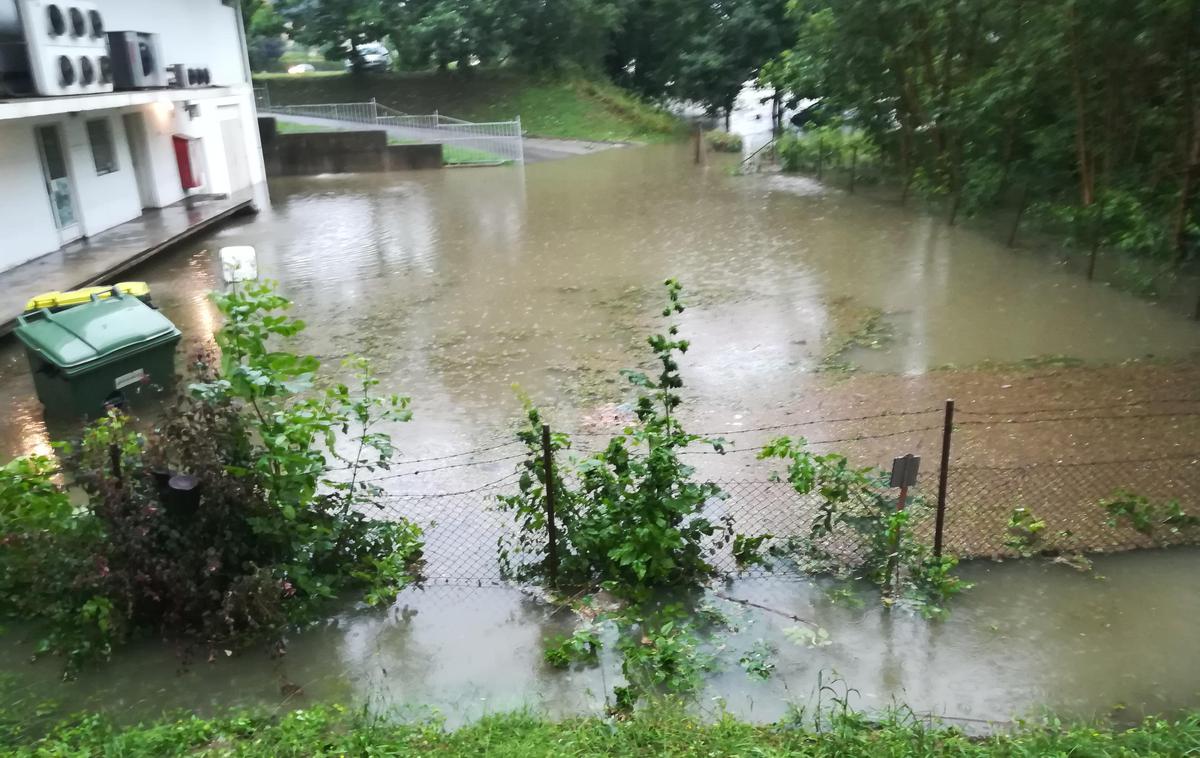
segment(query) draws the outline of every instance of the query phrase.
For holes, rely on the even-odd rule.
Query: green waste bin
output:
[[[15,333],[25,346],[38,397],[49,414],[95,417],[102,415],[109,404],[122,404],[154,385],[166,387],[174,377],[174,352],[182,334],[165,316],[134,297],[114,290],[111,297],[104,299],[94,296],[89,302],[57,312],[44,309],[20,316]]]

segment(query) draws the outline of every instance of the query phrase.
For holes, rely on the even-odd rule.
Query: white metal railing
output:
[[[407,114],[372,101],[363,103],[339,103],[292,105],[277,105],[269,103],[269,96],[259,102],[259,110],[285,118],[315,119],[382,127],[393,137],[406,141],[443,144],[446,163],[472,163],[523,162],[523,140],[519,116],[512,121],[476,123],[446,116],[436,112],[432,114]]]

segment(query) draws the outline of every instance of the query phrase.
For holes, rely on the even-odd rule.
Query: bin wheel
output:
[[[111,409],[114,410],[123,410],[127,403],[126,395],[121,391],[114,391],[104,400],[104,408],[106,412]]]

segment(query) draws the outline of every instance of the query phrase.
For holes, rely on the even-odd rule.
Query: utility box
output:
[[[25,346],[38,398],[52,415],[94,418],[103,415],[107,405],[122,405],[150,385],[167,386],[174,377],[174,355],[181,333],[167,318],[135,297],[114,289],[106,300],[94,294],[89,302],[56,312],[46,308],[19,316],[15,334]]]

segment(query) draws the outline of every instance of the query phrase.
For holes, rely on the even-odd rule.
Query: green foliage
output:
[[[754,646],[739,659],[739,663],[750,677],[763,680],[770,678],[775,668],[775,664],[772,659],[776,652],[772,645],[760,639]]]
[[[643,600],[652,588],[695,586],[715,573],[707,555],[732,537],[728,525],[720,528],[701,513],[708,502],[725,496],[715,484],[693,481],[693,468],[681,461],[678,453],[697,442],[722,453],[724,442],[686,433],[676,415],[683,383],[676,357],[688,349],[688,341],[678,338],[678,327],[670,323],[666,333],[647,338],[661,368],[654,379],[638,371],[622,372],[639,393],[635,410],[637,421],[609,440],[604,449],[586,457],[559,463],[548,484],[540,445],[541,415],[531,406],[528,411],[529,426],[517,433],[529,454],[520,467],[519,494],[499,497],[500,510],[511,515],[519,529],[516,538],[500,541],[500,561],[505,574],[525,579],[546,578],[549,570],[548,533],[545,517],[546,488],[553,487],[558,527],[559,585],[567,587],[603,586],[624,597]],[[668,305],[663,314],[664,318],[683,312],[680,284],[667,280]],[[551,439],[554,452],[570,446],[565,434]],[[567,486],[568,479],[579,483]]]
[[[715,658],[703,649],[702,640],[693,624],[678,606],[668,606],[662,610],[639,617],[619,620],[622,631],[617,647],[623,655],[622,673],[628,683],[620,698],[627,702],[634,702],[640,698],[656,695],[688,695],[700,690],[703,674],[715,668]]]
[[[835,169],[849,170],[852,164],[861,172],[878,164],[881,158],[880,150],[870,135],[864,130],[851,128],[837,124],[812,127],[798,134],[788,133],[778,139],[777,150],[782,170],[792,172],[802,172],[831,171]]]
[[[798,31],[790,48],[762,67],[760,82],[786,90],[794,100],[818,100],[821,113],[838,114],[847,124],[868,134],[918,192],[945,199],[958,211],[967,213],[1027,203],[1074,247],[1090,250],[1094,243],[1129,255],[1176,266],[1200,251],[1200,192],[1196,179],[1200,119],[1195,110],[1194,73],[1200,66],[1195,4],[1149,0],[1074,0],[920,3],[903,0],[796,0],[788,6]],[[812,153],[790,146],[792,167],[812,165]]]
[[[841,758],[845,756],[890,756],[979,758],[1029,756],[1187,756],[1200,739],[1200,715],[1184,714],[1174,720],[1150,718],[1132,727],[1101,724],[1072,725],[1051,719],[1044,725],[1025,722],[982,739],[917,717],[902,709],[867,716],[840,710],[824,717],[821,730],[791,721],[778,724],[751,724],[729,717],[699,718],[666,703],[619,722],[603,718],[547,719],[526,712],[492,715],[450,731],[438,722],[415,723],[384,721],[360,710],[325,704],[283,714],[235,714],[209,718],[187,715],[134,725],[120,725],[100,716],[88,715],[60,724],[42,738],[14,736],[2,744],[12,756],[107,755],[146,758],[168,755],[312,756],[329,755],[450,756],[479,755],[512,756],[809,756],[813,758]]]
[[[548,641],[548,645],[543,654],[544,660],[552,666],[565,669],[573,662],[592,664],[596,663],[601,644],[598,629],[596,625],[589,623],[573,631],[570,635],[564,636]]]
[[[716,152],[741,153],[743,146],[743,142],[741,136],[733,133],[717,130],[705,132],[705,139],[709,147]]]
[[[851,467],[846,457],[839,454],[813,454],[806,449],[804,440],[781,437],[770,442],[759,452],[759,459],[779,458],[788,462],[787,479],[799,496],[817,498],[818,507],[807,535],[775,547],[774,553],[809,561],[809,568],[857,575],[880,586],[887,601],[903,597],[914,603],[923,614],[940,614],[946,601],[971,586],[950,574],[958,562],[952,557],[934,558],[928,547],[914,537],[915,520],[924,516],[928,509],[919,497],[913,497],[902,511],[888,489],[888,473],[876,469]],[[820,547],[825,544],[839,544],[841,549],[831,550]]]
[[[1107,525],[1111,527],[1126,526],[1146,536],[1159,540],[1166,539],[1161,531],[1165,529],[1171,538],[1183,531],[1200,527],[1200,517],[1185,513],[1177,501],[1169,501],[1161,504],[1153,503],[1147,498],[1124,490],[1118,490],[1110,497],[1100,501],[1100,505],[1108,514]]]
[[[113,646],[142,631],[206,647],[233,647],[264,639],[278,641],[287,625],[312,620],[328,602],[347,589],[361,590],[368,604],[385,602],[418,577],[422,544],[421,528],[406,520],[375,520],[365,514],[378,505],[379,490],[362,476],[386,468],[393,452],[390,437],[377,427],[409,418],[407,398],[375,396],[376,380],[362,361],[355,361],[357,387],[336,383],[319,392],[310,388],[320,364],[315,357],[288,353],[277,344],[300,333],[304,324],[282,314],[288,304],[267,285],[254,285],[244,291],[214,296],[226,322],[216,336],[222,351],[217,369],[204,361],[195,368],[198,379],[147,435],[136,431],[128,418],[115,412],[86,428],[79,442],[61,446],[64,477],[85,499],[72,508],[65,488],[51,479],[57,472],[46,459],[20,459],[3,468],[0,490],[18,506],[0,514],[5,543],[13,547],[0,556],[0,593],[4,613],[42,621],[47,631],[38,651],[65,655],[69,669],[90,658],[107,656]],[[165,485],[172,472],[190,475],[198,485],[194,501],[174,493]]]
[[[1046,523],[1031,511],[1023,506],[1017,506],[1011,511],[1006,530],[1005,546],[1015,551],[1023,558],[1028,558],[1041,552],[1045,547],[1045,535]]]

